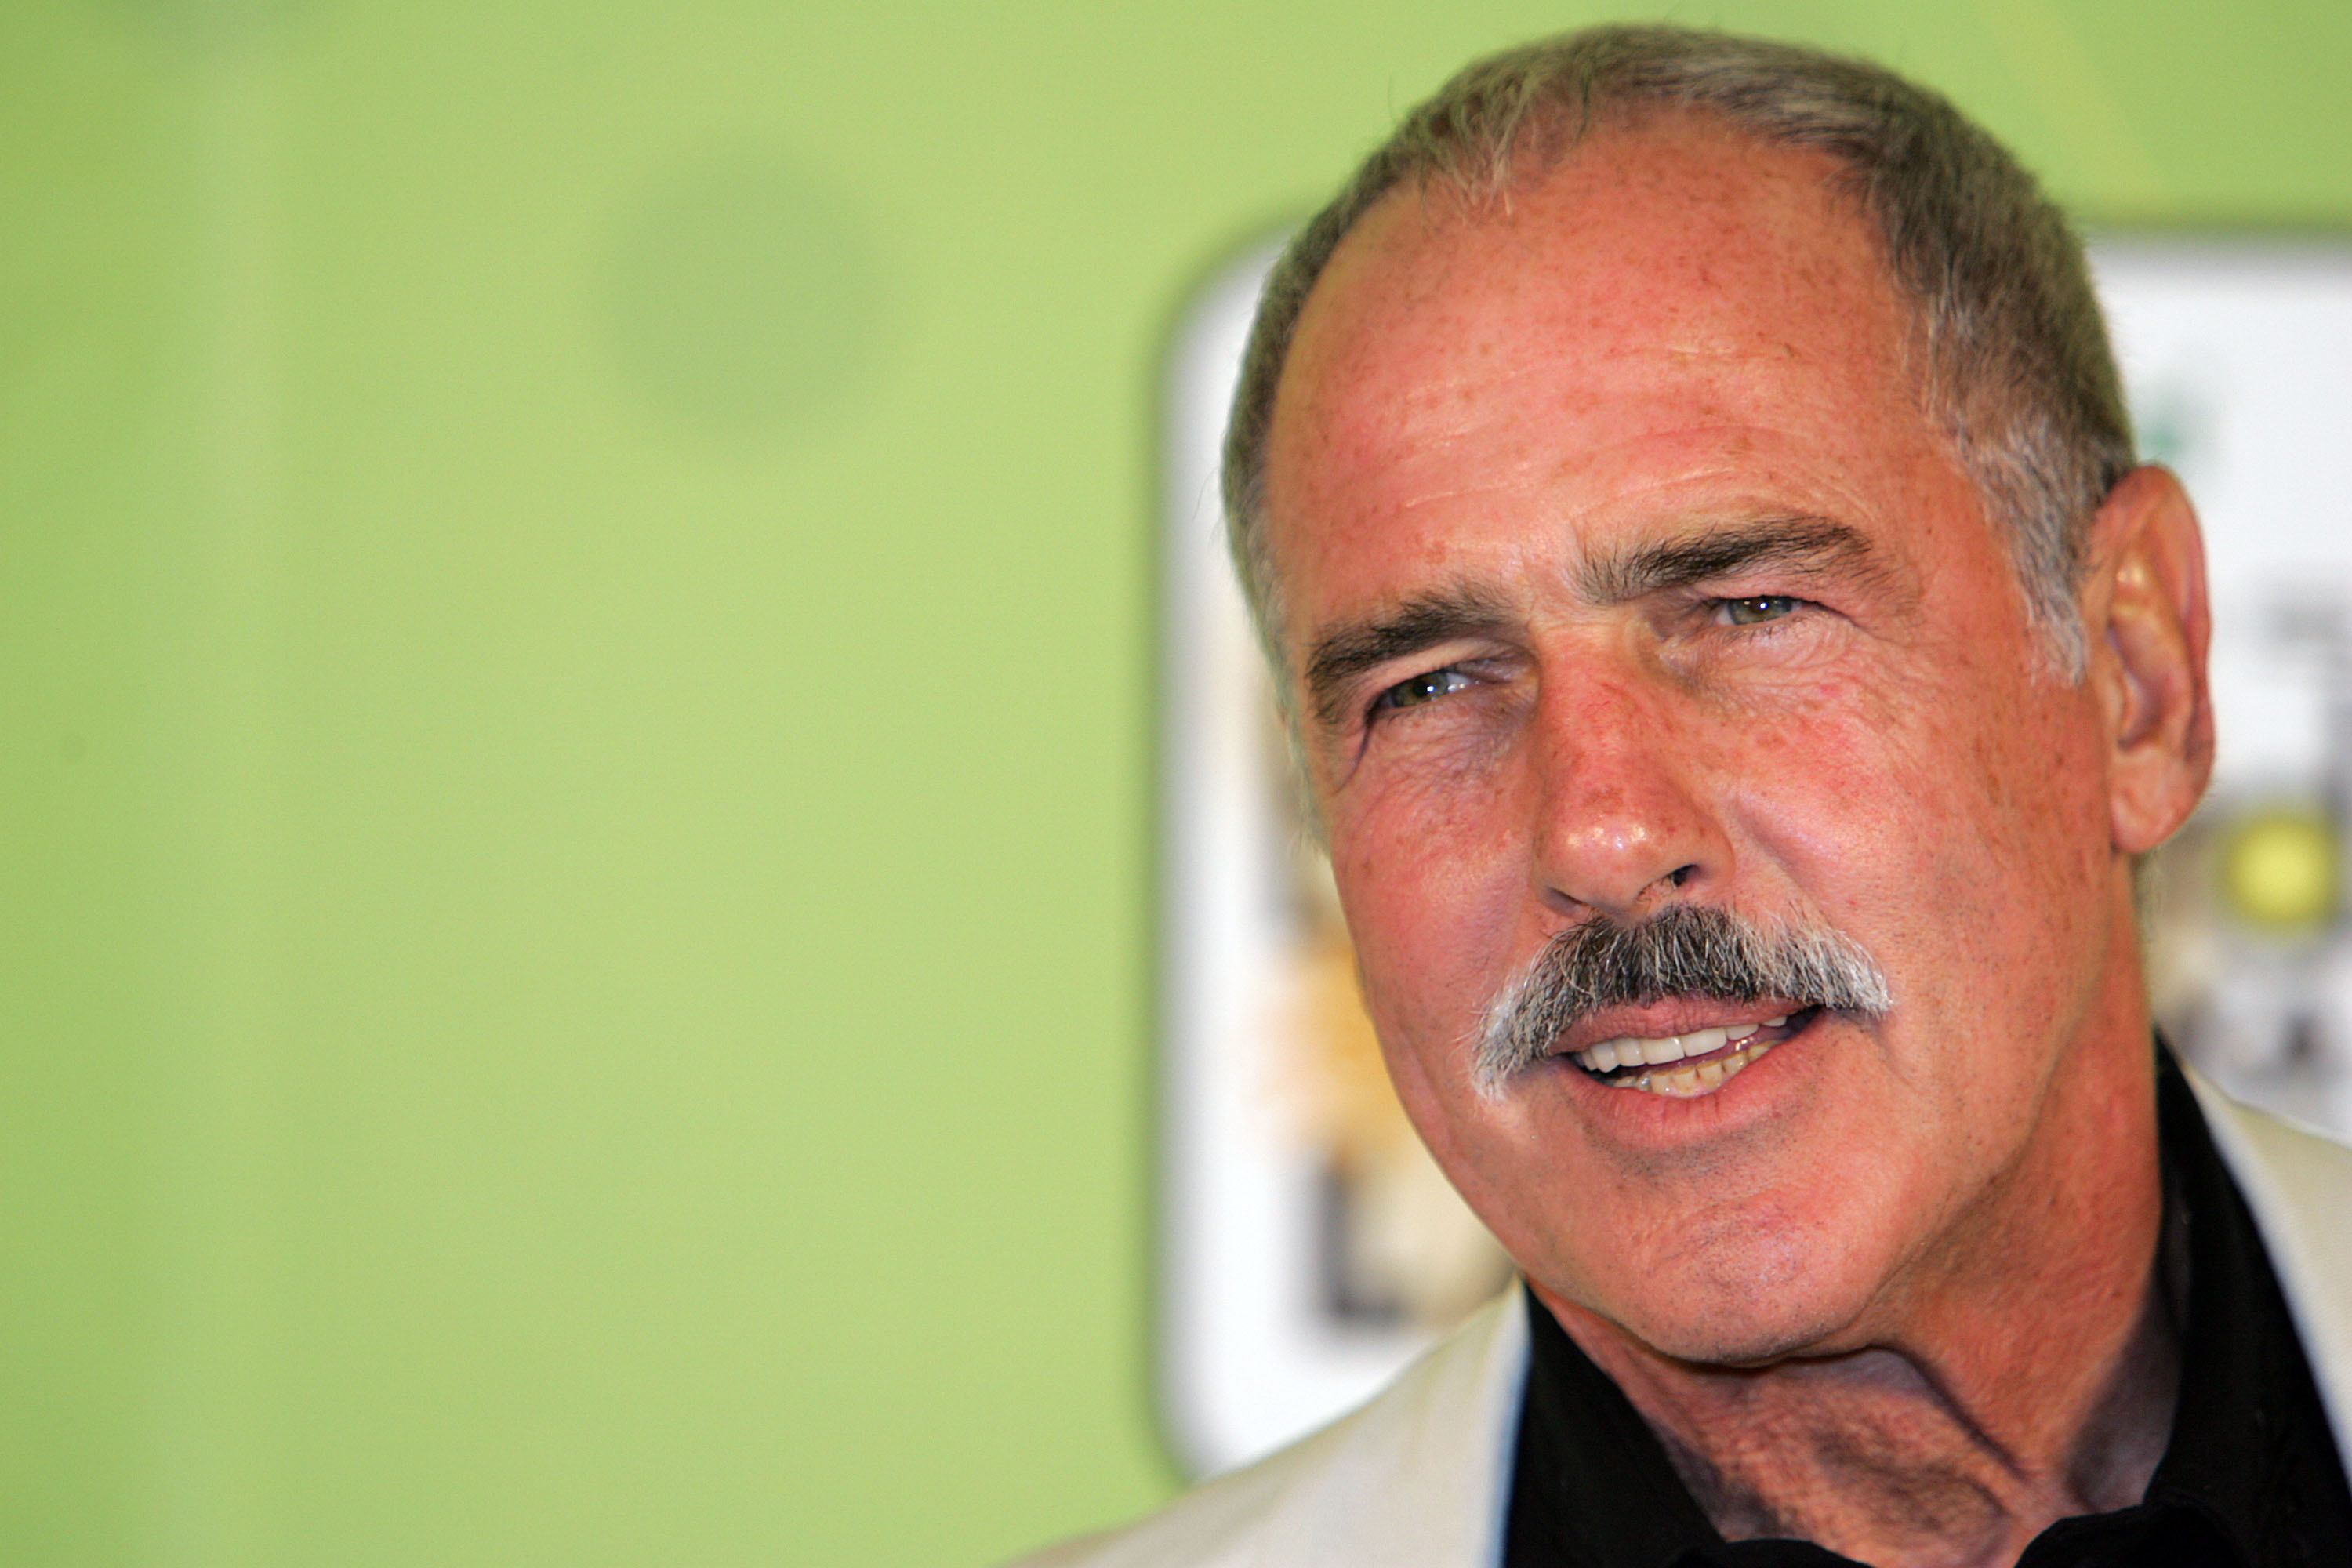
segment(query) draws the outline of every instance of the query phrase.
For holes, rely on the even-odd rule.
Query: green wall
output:
[[[1603,13],[1497,0],[826,5],[721,0],[10,0],[0,11],[0,1559],[35,1564],[971,1563],[1149,1506],[1174,1486],[1150,1405],[1152,468],[1156,358],[1185,290],[1234,246],[1302,210],[1403,107],[1472,52]],[[2326,226],[2352,222],[2352,7],[2015,0],[1927,5],[1757,2],[1675,14],[1864,48],[1952,89],[2090,214],[2111,220]]]

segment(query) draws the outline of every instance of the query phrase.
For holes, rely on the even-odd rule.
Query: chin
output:
[[[1839,1342],[1853,1321],[1853,1314],[1832,1310],[1824,1303],[1777,1302],[1769,1311],[1635,1312],[1618,1325],[1658,1353],[1683,1362],[1716,1366],[1745,1368],[1766,1366],[1800,1356],[1831,1353],[1846,1347]]]
[[[1827,1354],[1854,1348],[1853,1336],[1876,1294],[1877,1277],[1850,1247],[1809,1247],[1801,1240],[1758,1227],[1715,1246],[1690,1250],[1640,1269],[1615,1289],[1603,1289],[1593,1310],[1649,1347],[1676,1360],[1719,1366],[1753,1367],[1800,1356]]]

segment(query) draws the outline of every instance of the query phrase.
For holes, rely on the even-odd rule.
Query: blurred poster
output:
[[[1269,245],[1240,258],[1197,295],[1175,338],[1166,401],[1162,636],[1163,783],[1161,1387],[1171,1439],[1195,1473],[1214,1473],[1271,1450],[1359,1401],[1511,1277],[1507,1260],[1437,1173],[1396,1106],[1355,991],[1352,963],[1326,867],[1303,833],[1285,739],[1223,543],[1217,477],[1223,421]],[[2221,238],[2116,237],[2093,247],[2145,453],[2185,478],[2207,528],[2216,620],[2212,670],[2221,737],[2212,793],[2194,821],[2148,868],[2149,952],[2158,1018],[2188,1056],[2242,1099],[2352,1134],[2352,939],[2343,895],[2347,812],[2352,812],[2352,245]]]

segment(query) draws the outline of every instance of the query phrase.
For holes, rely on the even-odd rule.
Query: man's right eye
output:
[[[1372,704],[1375,710],[1405,709],[1423,705],[1463,689],[1471,684],[1470,678],[1458,669],[1447,668],[1414,676],[1383,690]]]

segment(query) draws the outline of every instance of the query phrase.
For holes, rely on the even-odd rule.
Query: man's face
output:
[[[1546,182],[1473,216],[1438,195],[1392,194],[1344,242],[1303,313],[1280,390],[1268,458],[1268,525],[1313,777],[1370,1006],[1403,1101],[1442,1164],[1537,1284],[1676,1356],[1736,1362],[1885,1339],[1957,1247],[1994,1246],[2021,1182],[2064,1159],[2054,1119],[2074,1042],[2136,1008],[2126,872],[2111,839],[2105,728],[2096,696],[2045,673],[2001,538],[1919,403],[1920,354],[1867,225],[1822,160],[1673,119],[1597,135]],[[1470,1045],[1485,1011],[1556,934],[1601,918],[1633,925],[1675,903],[1834,929],[1877,962],[1894,998],[1881,1017],[1687,996],[1612,1009],[1570,1030],[1554,1055],[1482,1094]],[[1786,1012],[1773,1048],[1714,1082],[1652,1076],[1665,1094],[1602,1080],[1567,1054],[1606,1040],[1741,1031]]]

